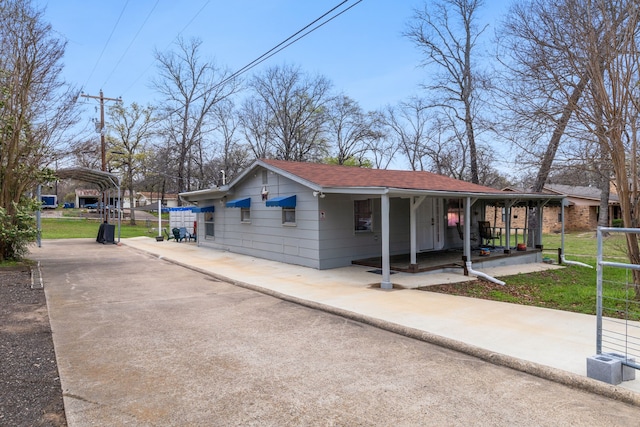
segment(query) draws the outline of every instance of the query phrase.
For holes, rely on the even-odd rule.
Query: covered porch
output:
[[[450,249],[439,251],[416,253],[416,263],[412,265],[411,253],[389,256],[390,270],[396,272],[417,273],[459,269],[462,273],[465,268],[464,249]],[[542,262],[542,249],[533,249],[529,248],[525,250],[505,252],[503,248],[490,248],[486,251],[479,248],[471,250],[471,262],[477,267],[492,267],[537,262]],[[382,257],[371,257],[352,261],[352,264],[370,267],[382,270]]]
[[[545,194],[497,192],[480,193],[429,191],[404,191],[396,189],[387,189],[381,196],[381,247],[381,257],[377,257],[354,261],[355,264],[376,266],[382,276],[381,287],[389,289],[392,285],[390,275],[392,271],[421,272],[457,268],[462,270],[465,275],[472,275],[502,284],[502,282],[477,270],[497,266],[542,262],[542,229],[541,224],[533,230],[526,230],[530,237],[528,244],[519,244],[522,240],[515,242],[513,238],[518,236],[518,231],[512,229],[510,222],[512,208],[518,206],[537,209],[540,218],[545,205],[562,205],[564,197]],[[419,222],[419,208],[422,203],[434,198],[458,198],[461,203],[458,219],[458,229],[462,243],[460,248],[442,250],[420,251],[417,243],[419,234],[425,225]],[[390,255],[390,245],[389,224],[392,219],[389,208],[389,197],[398,197],[409,198],[410,211],[410,247],[408,253],[401,255]],[[484,209],[488,204],[501,208],[504,213],[505,225],[499,246],[492,246],[479,237],[474,223],[484,219]]]

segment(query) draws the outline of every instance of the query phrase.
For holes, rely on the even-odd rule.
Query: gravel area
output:
[[[66,426],[63,400],[44,291],[31,286],[31,274],[29,268],[22,267],[0,268],[0,352],[2,359],[0,366],[0,426]]]

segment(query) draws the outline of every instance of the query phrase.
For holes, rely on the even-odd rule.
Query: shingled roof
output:
[[[424,171],[409,171],[376,169],[303,162],[294,162],[279,160],[263,159],[260,161],[265,164],[296,176],[324,188],[357,188],[370,187],[402,189],[475,193],[504,193],[500,190],[471,183]]]

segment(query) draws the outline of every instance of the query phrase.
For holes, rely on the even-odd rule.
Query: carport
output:
[[[109,191],[114,190],[117,192],[117,200],[121,201],[121,192],[120,181],[118,177],[111,173],[103,171],[79,167],[77,168],[71,168],[56,170],[56,176],[60,179],[72,179],[93,184],[103,193],[104,222],[100,226],[98,233],[98,242],[102,236],[102,243],[119,243],[121,235],[121,209],[118,205],[117,224],[117,233],[110,233],[110,227],[106,226],[109,224],[108,204],[109,196],[104,197]],[[40,219],[38,215],[38,230],[41,230]]]

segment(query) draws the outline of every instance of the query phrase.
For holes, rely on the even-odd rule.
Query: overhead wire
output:
[[[364,0],[358,0],[353,4],[304,33],[298,37],[292,40],[291,39],[305,30],[337,9],[341,6],[350,1],[351,0],[345,0],[310,23],[286,39],[257,58],[235,72],[212,87],[214,90],[234,79],[258,65],[306,36],[344,13],[363,1]],[[175,113],[179,110],[177,109],[170,112],[169,114]],[[290,39],[291,41],[287,43]]]
[[[126,1],[119,15],[117,20],[114,25],[108,38],[98,58],[85,83],[82,87],[86,86],[93,75],[99,64],[101,60],[103,55],[106,50],[117,27],[124,13],[124,12],[128,5],[130,0],[126,0]]]
[[[290,40],[334,11],[350,1],[351,0],[345,0],[340,3],[293,34],[269,50],[235,72],[227,79],[220,83],[221,84],[226,83],[227,81],[240,75],[267,59],[306,35],[307,33],[280,49],[279,48]],[[359,0],[358,2],[341,12],[337,16],[354,6],[362,0]],[[317,27],[308,32],[314,31]],[[274,53],[270,55],[271,52],[275,52]],[[320,25],[321,27],[324,23]]]
[[[156,1],[152,8],[149,12],[130,42],[116,63],[111,71],[108,75],[101,87],[105,87],[108,82],[120,64],[139,35],[153,13],[160,1],[161,0],[156,0]]]
[[[314,25],[343,6],[351,0],[344,0],[294,33],[278,44],[239,69],[223,80],[214,86],[214,89],[223,85],[247,72],[275,55],[328,23],[339,16],[351,9],[364,0],[359,0],[330,17],[315,26]],[[190,25],[209,2],[209,0],[176,36],[171,43]],[[148,70],[154,64],[153,63],[124,91],[128,91]]]
[[[163,50],[166,50],[174,41],[180,37],[180,36],[195,20],[209,4],[211,0],[207,0],[193,16],[186,24],[167,45]],[[154,64],[154,60],[145,68],[143,72],[138,75],[138,77],[121,93],[123,94],[129,91],[148,71]]]

